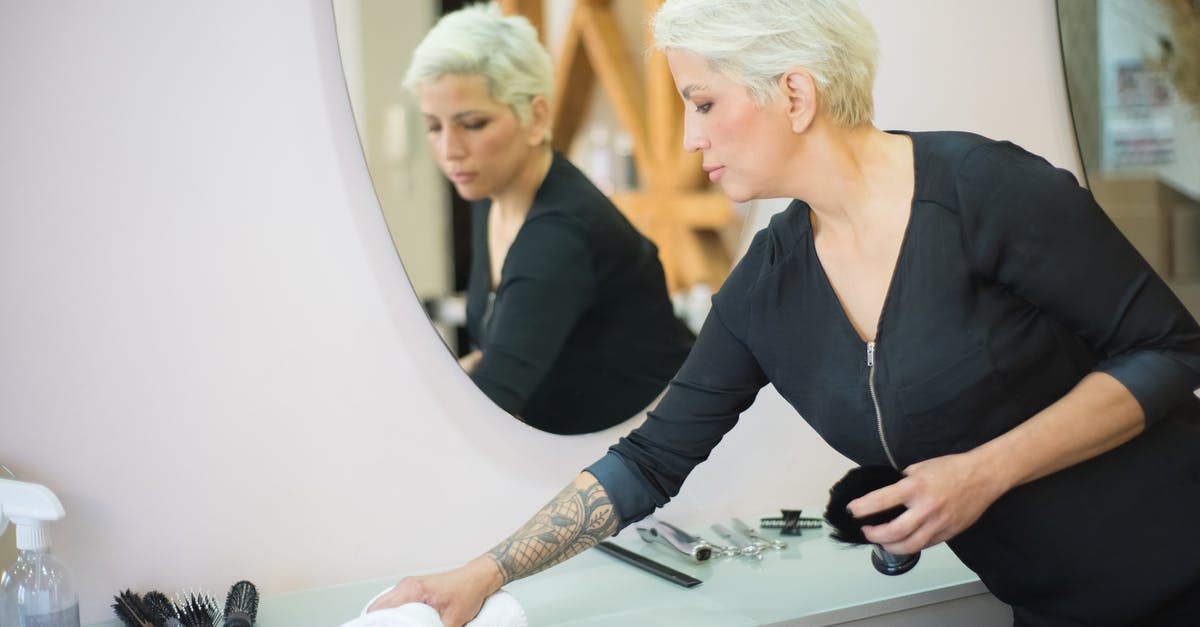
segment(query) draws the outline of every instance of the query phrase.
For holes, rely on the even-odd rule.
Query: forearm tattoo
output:
[[[506,583],[541,571],[596,545],[615,531],[618,524],[611,502],[603,488],[597,481],[582,488],[573,483],[564,489],[520,529],[487,553],[497,562]]]

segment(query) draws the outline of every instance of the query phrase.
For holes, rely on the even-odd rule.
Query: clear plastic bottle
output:
[[[68,570],[51,552],[49,538],[43,526],[17,524],[17,537],[18,559],[0,577],[0,627],[80,627],[78,598]]]

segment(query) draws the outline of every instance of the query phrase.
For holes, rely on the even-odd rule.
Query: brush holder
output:
[[[904,574],[913,568],[920,559],[920,552],[906,555],[890,553],[878,545],[872,545],[871,562],[875,569],[882,574],[892,576]]]

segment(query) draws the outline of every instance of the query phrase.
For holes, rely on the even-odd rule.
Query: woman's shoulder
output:
[[[988,275],[994,273],[994,263],[1002,250],[1021,250],[1044,245],[1046,234],[1057,228],[1065,220],[1089,218],[1099,210],[1088,192],[1082,188],[1072,172],[1055,166],[1046,159],[1010,141],[998,141],[966,133],[944,138],[943,151],[929,158],[936,167],[926,167],[923,198],[937,202],[952,214],[960,225],[963,245],[976,268]]]
[[[1018,169],[1033,175],[1040,171],[1055,171],[1054,167],[1043,158],[1010,141],[992,139],[975,133],[956,131],[935,131],[929,132],[909,133],[914,143],[915,162],[919,181],[916,200],[933,201],[957,212],[974,204],[968,201],[980,192],[986,193],[1010,177],[1013,170]]]
[[[912,138],[917,168],[931,170],[958,172],[963,166],[977,163],[981,159],[995,159],[1017,161],[1033,159],[1045,161],[1010,141],[993,139],[976,133],[963,131],[926,131],[906,133]]]
[[[555,151],[550,169],[535,195],[534,204],[529,217],[535,219],[553,216],[567,220],[589,222],[597,217],[613,213],[619,216],[619,211],[605,194],[578,168],[560,153]]]
[[[744,296],[755,290],[782,266],[795,256],[800,247],[800,243],[811,228],[809,217],[810,206],[802,200],[793,200],[785,209],[772,216],[767,226],[757,232],[744,255],[735,265],[722,287],[722,292]]]

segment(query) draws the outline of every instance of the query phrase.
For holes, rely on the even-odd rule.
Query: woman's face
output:
[[[781,97],[759,106],[745,87],[710,69],[706,60],[693,54],[673,49],[667,53],[669,65],[676,85],[684,100],[684,148],[689,152],[702,151],[703,165],[711,181],[720,183],[725,194],[737,202],[777,195],[776,175],[789,144],[787,140],[793,136]]]
[[[509,106],[493,99],[489,94],[486,78],[480,75],[445,75],[418,88],[419,107],[426,125],[427,139],[442,170],[465,200],[474,200],[501,195],[514,180],[529,157],[533,147],[528,140],[529,134]]]

